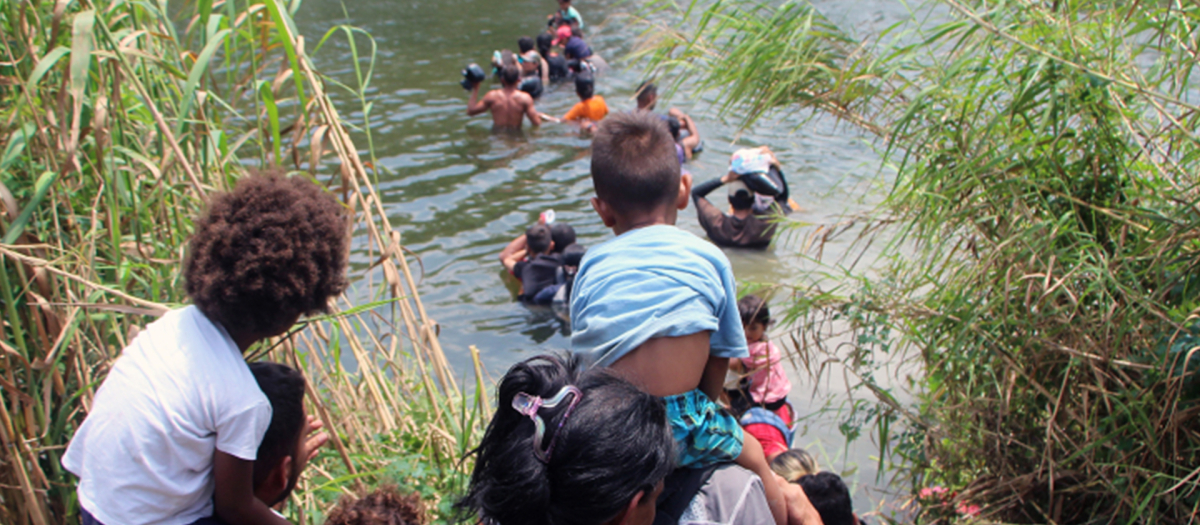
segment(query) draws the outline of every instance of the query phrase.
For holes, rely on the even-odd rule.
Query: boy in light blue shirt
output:
[[[663,120],[648,112],[612,114],[600,123],[593,140],[591,171],[596,193],[591,204],[606,225],[618,236],[589,250],[582,260],[571,297],[572,351],[583,355],[594,364],[613,368],[646,392],[663,398],[679,452],[680,466],[698,468],[731,460],[761,476],[776,523],[782,525],[787,521],[784,500],[758,441],[743,433],[737,421],[714,402],[721,393],[730,358],[749,356],[738,310],[735,283],[728,260],[717,247],[674,226],[678,211],[687,207],[692,177],[681,173],[671,134]]]

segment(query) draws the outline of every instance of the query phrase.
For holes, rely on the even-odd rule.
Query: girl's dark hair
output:
[[[757,322],[767,324],[770,322],[770,312],[766,302],[756,295],[748,295],[738,300],[738,308],[741,319],[744,326],[748,325],[752,322]]]
[[[514,365],[506,374],[498,387],[498,408],[478,448],[470,452],[477,457],[467,494],[454,505],[462,521],[481,520],[488,525],[596,525],[612,519],[641,491],[648,496],[674,467],[675,449],[662,400],[645,393],[602,367],[585,370],[577,356],[539,356]],[[521,392],[549,399],[567,385],[575,385],[583,396],[565,421],[560,420],[568,403],[538,413],[545,423],[547,444],[553,439],[553,448],[547,464],[535,457],[535,422],[512,408],[512,400]]]
[[[327,311],[329,299],[345,290],[349,243],[349,230],[343,207],[334,197],[303,177],[287,177],[281,168],[273,168],[240,180],[233,192],[216,194],[209,203],[207,212],[196,221],[184,267],[187,294],[208,318],[220,324],[231,334],[267,337],[282,334],[299,316]]]

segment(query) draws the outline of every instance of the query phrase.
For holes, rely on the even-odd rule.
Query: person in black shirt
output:
[[[559,54],[551,52],[552,43],[554,39],[554,35],[545,31],[537,37],[536,41],[539,55],[546,61],[549,71],[549,78],[550,82],[560,82],[566,79],[569,73],[568,69],[567,60]]]
[[[529,227],[524,235],[509,243],[500,254],[501,262],[507,270],[521,281],[522,289],[518,298],[523,301],[532,301],[540,290],[556,283],[561,260],[552,253],[554,245],[550,228],[542,222]]]

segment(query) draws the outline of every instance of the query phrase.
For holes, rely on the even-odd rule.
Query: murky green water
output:
[[[513,301],[515,285],[496,260],[499,250],[548,208],[576,229],[581,243],[591,246],[612,236],[590,209],[589,143],[567,126],[549,124],[514,137],[494,135],[489,116],[466,117],[467,93],[458,85],[460,69],[469,62],[486,63],[493,49],[516,48],[517,38],[543,30],[545,17],[557,4],[548,0],[306,0],[296,19],[311,48],[327,29],[343,23],[369,30],[379,47],[368,99],[372,104],[370,125],[379,165],[389,173],[379,186],[393,225],[402,232],[404,244],[419,255],[424,266],[423,299],[431,316],[441,324],[441,342],[453,363],[468,374],[468,344],[480,347],[487,367],[496,376],[517,360],[570,345],[562,324],[546,312],[535,312]],[[765,144],[771,147],[785,166],[794,199],[806,209],[791,218],[811,223],[828,222],[865,208],[861,195],[880,178],[877,155],[853,130],[829,121],[808,122],[783,116],[746,132],[720,120],[708,94],[683,91],[659,100],[660,112],[677,105],[696,120],[707,147],[687,168],[698,182],[721,176],[734,149]],[[640,70],[622,59],[630,53],[639,30],[612,16],[632,7],[612,0],[579,0],[576,4],[587,23],[589,44],[614,67],[596,82],[612,111],[634,109],[633,91],[643,78]],[[846,481],[856,483],[856,506],[862,511],[873,509],[883,497],[875,477],[875,446],[865,437],[847,447],[832,415],[810,419],[798,443],[815,451],[834,471],[851,472]],[[788,282],[811,264],[797,255],[801,236],[791,236],[767,252],[726,250],[740,281]],[[836,0],[817,4],[830,18],[849,27],[880,26],[896,19],[898,6],[883,3]],[[800,415],[841,400],[842,382],[837,372],[817,387],[794,373],[792,399]],[[354,86],[353,61],[345,38],[338,34],[314,56],[319,70]],[[570,84],[552,88],[537,102],[540,111],[562,116],[577,99]],[[335,94],[341,110],[355,122],[362,122],[361,106],[350,93]],[[680,226],[703,236],[691,206],[680,216]],[[361,65],[366,69],[369,44],[360,39]],[[360,132],[354,138],[365,149],[368,140]],[[724,208],[723,193],[714,192],[715,201]]]

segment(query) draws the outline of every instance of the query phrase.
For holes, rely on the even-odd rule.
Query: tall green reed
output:
[[[1195,89],[1192,80],[1199,9],[1192,4],[940,0],[911,12],[949,14],[931,22],[912,18],[858,40],[801,2],[752,7],[724,2],[673,9],[671,2],[653,3],[643,57],[666,71],[690,70],[701,88],[712,88],[726,111],[748,125],[768,111],[810,111],[838,117],[877,139],[885,166],[896,175],[881,205],[866,215],[809,232],[804,254],[820,259],[825,241],[853,235],[849,256],[817,266],[804,284],[791,290],[794,333],[808,362],[832,357],[842,362],[877,403],[849,405],[847,433],[854,436],[865,423],[877,433],[881,461],[890,456],[919,504],[918,522],[938,522],[961,516],[962,505],[980,504],[986,517],[1026,523],[1193,523],[1200,519],[1200,346],[1197,337],[1197,158]],[[924,375],[911,383],[915,402],[902,404],[878,374],[887,358],[918,364]],[[949,486],[954,498],[920,497],[917,488]],[[870,270],[856,267],[868,249],[882,253]],[[840,272],[846,281],[833,285],[823,276]]]
[[[361,273],[382,272],[383,280],[360,280],[355,295],[375,301],[356,305],[344,296],[329,317],[307,321],[287,336],[250,352],[304,369],[311,382],[310,409],[333,434],[332,445],[315,461],[287,511],[299,522],[317,522],[336,497],[357,487],[392,482],[420,491],[440,510],[440,499],[460,486],[469,465],[458,462],[482,424],[484,386],[477,376],[474,399],[462,393],[436,339],[436,325],[425,313],[397,231],[393,230],[344,123],[324,92],[325,79],[315,71],[291,17],[301,2],[202,0],[168,12],[166,3],[109,0],[86,2],[0,2],[0,300],[4,314],[0,344],[0,522],[42,524],[75,521],[78,511],[73,478],[60,467],[61,452],[88,410],[94,392],[113,360],[139,329],[172,306],[184,303],[180,269],[183,247],[208,193],[231,187],[250,165],[280,164],[327,185],[355,214],[356,247],[374,263]]]

